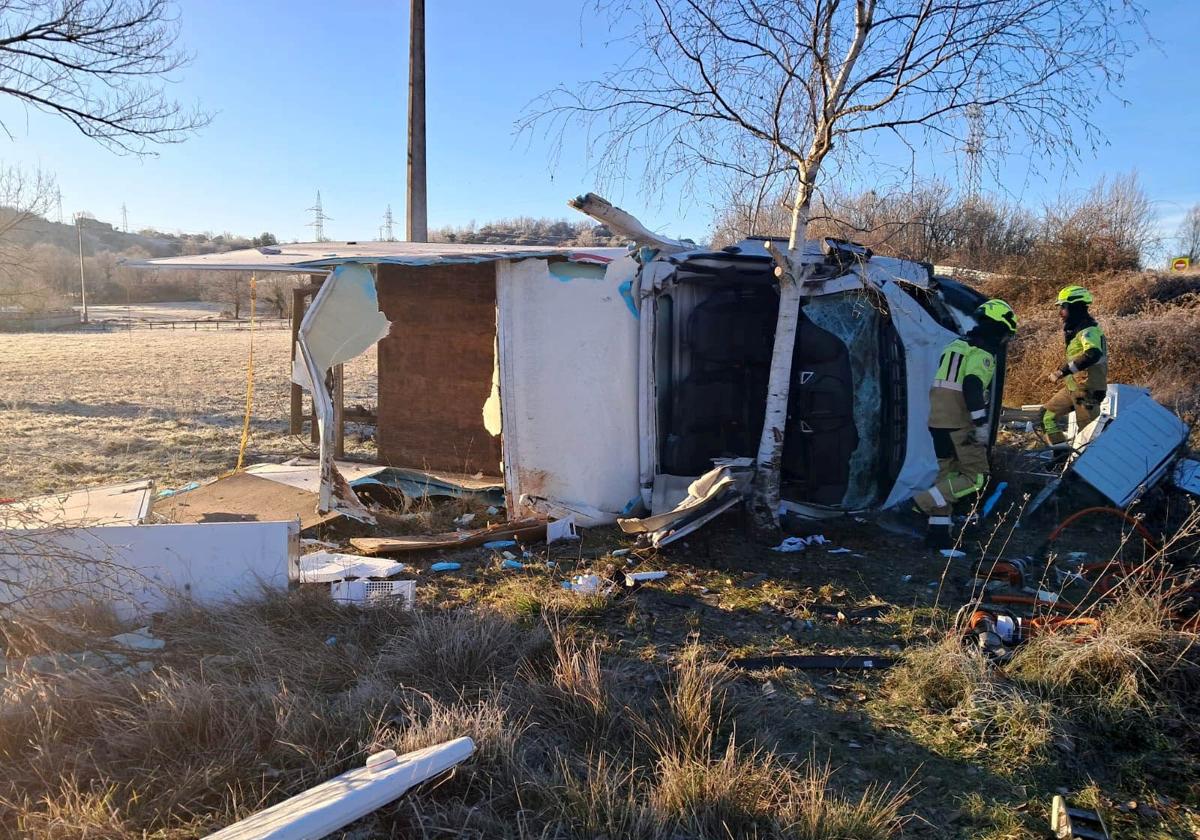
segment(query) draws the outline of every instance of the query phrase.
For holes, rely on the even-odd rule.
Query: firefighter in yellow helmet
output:
[[[1088,306],[1093,300],[1092,294],[1082,287],[1073,285],[1060,290],[1057,298],[1063,327],[1066,350],[1066,362],[1048,376],[1052,383],[1063,382],[1063,387],[1044,403],[1043,426],[1051,445],[1065,443],[1065,437],[1058,422],[1074,409],[1078,428],[1082,429],[1098,417],[1100,403],[1104,399],[1107,389],[1108,350],[1106,337],[1098,324],[1088,311]]]
[[[996,355],[1018,329],[1015,314],[1007,302],[990,298],[975,311],[977,324],[966,335],[953,341],[943,350],[930,395],[929,427],[939,467],[934,485],[916,495],[915,503],[928,517],[927,546],[945,549],[951,545],[951,516],[954,502],[983,490],[989,471],[988,450],[990,431],[987,406],[990,388],[996,369]]]

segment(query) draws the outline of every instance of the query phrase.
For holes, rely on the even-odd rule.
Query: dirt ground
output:
[[[0,335],[0,358],[4,359],[0,392],[0,499],[60,491],[105,482],[152,477],[160,488],[178,487],[192,480],[212,477],[235,466],[242,427],[251,336],[248,331],[132,331]],[[254,404],[247,461],[280,460],[313,452],[309,439],[288,435],[290,333],[284,330],[264,330],[254,334]],[[346,405],[375,406],[375,356],[371,352],[346,365]],[[347,441],[348,452],[370,457],[374,447],[351,434]]]

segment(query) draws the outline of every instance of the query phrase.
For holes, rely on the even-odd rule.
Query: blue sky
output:
[[[163,147],[151,158],[120,157],[91,142],[61,120],[0,100],[0,115],[14,137],[0,137],[0,160],[48,169],[59,178],[65,216],[81,209],[119,225],[121,204],[127,205],[130,229],[152,226],[168,230],[254,233],[269,230],[284,240],[311,238],[308,209],[320,189],[327,215],[326,235],[340,240],[375,238],[389,202],[403,233],[408,3],[404,0],[182,0],[183,45],[196,56],[171,87],[172,96],[216,112],[212,124],[182,145]],[[576,0],[429,1],[428,18],[429,175],[431,227],[522,215],[571,218],[566,199],[596,186],[580,142],[571,143],[553,168],[546,142],[514,138],[512,125],[526,103],[549,87],[593,77],[620,60],[625,48],[609,45]],[[1200,4],[1192,0],[1150,0],[1150,28],[1160,45],[1143,49],[1129,66],[1123,94],[1129,103],[1103,102],[1092,116],[1108,136],[1108,144],[1078,163],[1074,172],[1042,168],[1033,175],[1018,156],[1004,166],[1004,191],[1035,206],[1063,191],[1082,189],[1101,175],[1137,169],[1159,212],[1163,230],[1172,233],[1187,207],[1200,201],[1200,169],[1194,149],[1200,137],[1200,109],[1195,105],[1200,58],[1194,39],[1200,30]],[[613,196],[657,230],[702,239],[709,229],[711,210],[704,201],[672,194],[652,201],[631,181]],[[931,171],[944,163],[932,158],[920,164]]]

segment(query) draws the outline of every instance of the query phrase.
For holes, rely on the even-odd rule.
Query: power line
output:
[[[395,241],[393,228],[394,222],[392,210],[389,204],[384,215],[384,222],[382,230],[384,235],[384,241]]]
[[[321,195],[318,189],[316,197],[316,202],[314,206],[306,209],[314,214],[313,221],[306,226],[313,227],[314,233],[315,241],[320,242],[328,241],[325,239],[324,222],[333,219],[324,213],[322,204]]]

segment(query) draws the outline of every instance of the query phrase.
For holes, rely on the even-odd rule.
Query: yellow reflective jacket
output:
[[[988,392],[995,373],[996,362],[992,353],[960,338],[952,342],[943,350],[930,394],[930,409],[929,428],[968,429],[986,422]]]

